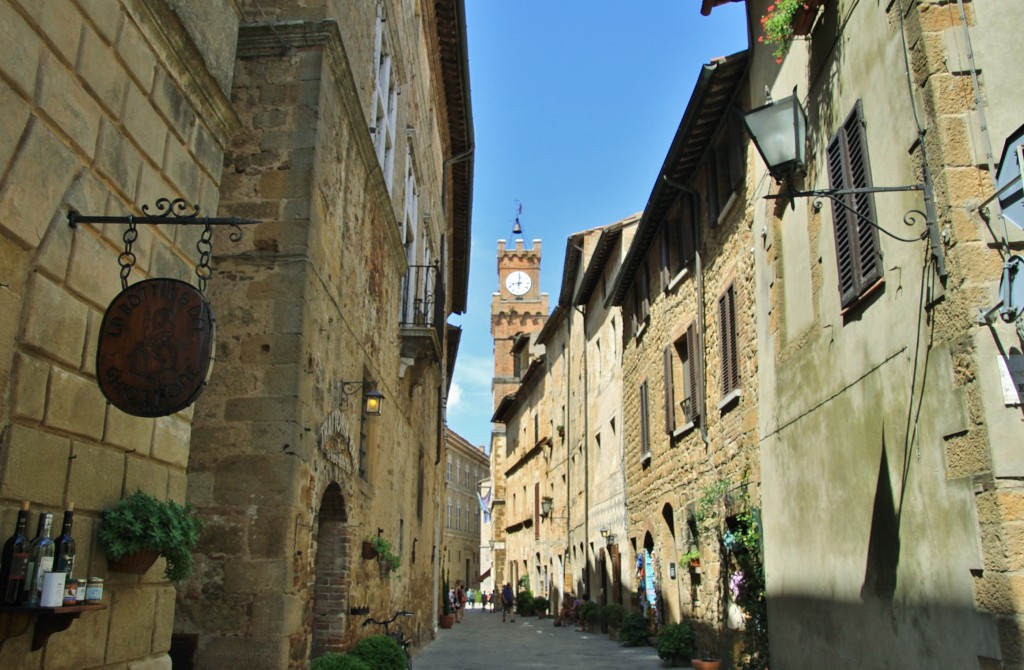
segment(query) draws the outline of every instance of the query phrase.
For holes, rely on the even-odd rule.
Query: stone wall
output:
[[[58,513],[66,503],[75,502],[76,577],[106,577],[105,610],[84,613],[67,632],[52,636],[42,650],[30,652],[31,632],[13,635],[0,649],[0,667],[51,668],[106,667],[167,668],[175,596],[173,586],[164,580],[162,559],[142,578],[110,571],[95,535],[102,510],[138,488],[162,498],[184,501],[192,409],[159,419],[135,418],[107,404],[95,381],[95,353],[98,329],[106,307],[120,290],[117,258],[125,225],[87,223],[71,230],[65,217],[71,208],[87,215],[126,216],[162,197],[181,197],[207,214],[217,213],[223,148],[238,122],[206,61],[215,49],[179,23],[172,7],[160,2],[28,2],[0,1],[0,103],[6,119],[0,134],[0,360],[0,431],[3,459],[0,475],[0,527],[10,534],[19,500],[31,501],[33,516],[43,511]],[[198,228],[140,226],[130,283],[149,277],[171,277],[193,282]],[[207,10],[208,27],[232,34],[240,18],[234,7],[223,3]]]

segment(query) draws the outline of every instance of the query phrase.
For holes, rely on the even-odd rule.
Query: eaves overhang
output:
[[[441,72],[441,84],[444,96],[449,144],[448,172],[450,181],[452,234],[449,243],[452,273],[450,296],[450,308],[453,313],[461,314],[466,312],[470,263],[471,224],[475,144],[471,102],[467,33],[464,0],[435,0],[433,6]],[[450,185],[442,184],[444,190]]]
[[[616,276],[605,306],[621,306],[660,229],[665,214],[678,196],[678,189],[669,183],[684,184],[691,183],[705,159],[707,152],[721,125],[726,121],[747,71],[749,59],[747,51],[716,59],[702,67],[695,87],[642,215],[629,250]]]
[[[564,321],[568,311],[569,307],[560,303],[557,305],[549,316],[541,330],[537,336],[537,343],[546,346],[549,340],[560,327]]]
[[[573,301],[576,306],[586,305],[590,300],[602,276],[607,270],[606,265],[620,238],[624,228],[637,222],[641,217],[642,213],[637,213],[605,228],[598,239]]]

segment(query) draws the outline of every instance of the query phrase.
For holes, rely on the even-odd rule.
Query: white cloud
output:
[[[447,409],[450,411],[459,407],[462,397],[462,389],[459,384],[453,382],[451,385],[447,400]]]

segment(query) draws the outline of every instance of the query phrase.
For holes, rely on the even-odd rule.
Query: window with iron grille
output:
[[[854,193],[837,196],[841,202],[832,201],[832,214],[834,226],[840,298],[843,309],[850,306],[882,279],[882,265],[877,230],[870,222],[875,221],[874,196],[870,193]],[[830,141],[826,150],[830,187],[837,190],[868,188],[872,186],[863,118],[862,104],[859,100],[850,115]]]
[[[646,462],[650,460],[651,456],[650,443],[649,416],[648,383],[646,380],[639,386],[640,416],[640,434],[641,460]]]
[[[695,426],[700,424],[700,406],[697,382],[699,369],[696,344],[696,327],[691,322],[685,334],[664,350],[666,432],[671,434],[689,424]]]
[[[719,328],[721,347],[721,388],[723,398],[735,390],[739,389],[740,374],[739,369],[735,302],[735,284],[730,284],[719,298]]]

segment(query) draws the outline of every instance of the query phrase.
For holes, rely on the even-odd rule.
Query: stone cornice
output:
[[[158,41],[154,47],[190,101],[197,107],[200,117],[204,119],[222,147],[226,146],[241,127],[241,122],[227,94],[223,92],[218,82],[210,72],[206,62],[176,15],[163,3],[150,0],[125,0],[125,7],[147,36]]]

